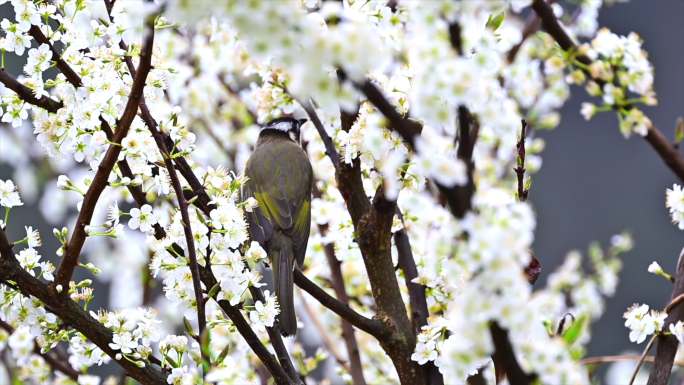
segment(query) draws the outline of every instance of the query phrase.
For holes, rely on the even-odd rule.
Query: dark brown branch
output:
[[[412,252],[410,241],[405,229],[402,229],[394,233],[394,242],[397,250],[398,258],[398,265],[404,273],[405,284],[409,293],[409,302],[411,309],[411,319],[415,334],[417,335],[423,326],[427,325],[427,319],[429,315],[425,293],[425,287],[412,281],[419,276],[417,268]],[[428,384],[433,385],[440,385],[444,383],[443,377],[432,361],[423,365]]]
[[[678,347],[678,341],[675,336],[663,333],[657,336],[657,347],[654,366],[649,376],[648,385],[666,385],[669,380],[673,364]],[[683,248],[678,260],[673,289],[670,298],[670,303],[684,293],[684,250]],[[674,306],[668,315],[663,325],[663,330],[668,330],[669,325],[684,320],[684,307],[680,306]]]
[[[0,69],[0,82],[6,87],[13,91],[23,100],[28,103],[41,107],[49,112],[54,113],[58,110],[63,107],[63,103],[46,96],[36,97],[35,93],[28,87],[21,83],[9,74],[4,69]]]
[[[72,367],[62,358],[56,358],[51,355],[50,352],[43,353],[40,347],[36,341],[34,344],[34,353],[41,356],[52,369],[54,371],[59,371],[76,382],[80,373]],[[9,324],[4,321],[0,320],[0,328],[4,329],[7,333],[11,334],[14,332],[14,328]]]
[[[362,83],[352,81],[355,87],[364,94],[369,101],[382,113],[389,122],[393,130],[397,132],[411,149],[415,149],[415,138],[422,132],[422,125],[416,121],[406,118],[400,114],[387,98],[383,94],[381,90],[369,79]],[[347,78],[344,72],[340,70],[341,80],[346,80]]]
[[[223,311],[233,323],[238,331],[255,354],[268,370],[273,377],[276,383],[280,385],[289,385],[294,383],[287,374],[276,359],[261,342],[259,338],[254,332],[249,324],[242,314],[239,308],[230,304],[228,300],[218,300],[217,302]],[[212,272],[206,268],[202,268],[200,271],[203,281],[208,288],[214,287],[218,283]]]
[[[141,101],[146,78],[151,68],[152,47],[154,38],[154,29],[149,27],[149,32],[145,38],[141,53],[139,70],[135,77],[129,97],[123,113],[117,124],[112,143],[108,149],[85,195],[80,212],[73,230],[73,234],[65,248],[64,259],[57,270],[55,285],[61,285],[65,293],[74,270],[77,265],[80,252],[87,236],[85,228],[90,222],[97,202],[107,183],[108,178],[121,151],[120,143],[126,135],[131,124],[136,115],[138,105]]]
[[[416,384],[425,382],[428,376],[420,375],[423,370],[409,358],[415,346],[415,334],[405,310],[391,258],[391,224],[396,208],[396,202],[390,202],[384,199],[384,191],[379,190],[371,205],[363,187],[359,159],[354,159],[351,165],[341,162],[332,142],[310,102],[304,108],[317,129],[325,145],[327,153],[335,167],[338,188],[344,199],[353,222],[355,231],[359,235],[357,242],[361,250],[382,326],[392,333],[385,338],[377,338],[385,351],[390,355],[402,383]],[[394,111],[393,119],[402,122],[397,125],[405,135],[405,139],[413,143],[414,136],[419,134],[419,123],[403,119],[388,102],[384,106],[386,112]],[[339,270],[339,264],[330,249],[327,253],[333,275],[333,284],[340,299],[346,297],[340,271],[335,277],[336,269]],[[344,131],[349,131],[358,114],[341,111],[341,126]],[[368,82],[367,92],[382,96],[376,86]],[[354,351],[353,341],[345,337],[350,353]],[[343,80],[345,76],[341,70],[340,76]],[[333,245],[325,245],[329,249]]]
[[[192,169],[184,157],[175,157],[174,162],[176,167],[192,189],[192,194],[186,196],[187,201],[194,198],[194,205],[198,207],[207,217],[214,206],[211,201],[202,184],[195,175]],[[144,103],[140,103],[140,116],[147,127],[151,129],[159,126]],[[130,57],[125,56],[124,60],[132,77],[136,77],[136,69]],[[175,148],[174,143],[168,134],[162,133],[163,142],[167,148]],[[121,41],[120,46],[122,50],[127,51],[127,46]]]
[[[260,341],[252,339],[253,331],[239,328],[238,330],[248,343],[252,349],[262,361],[277,382],[283,379],[278,378],[279,372],[286,368],[290,378],[297,383],[300,381],[292,364],[277,327],[268,329],[269,336],[280,361],[283,366],[269,362],[273,358]],[[199,281],[203,281],[207,289],[213,287],[216,281],[209,265],[199,271],[195,250],[188,245],[191,272],[193,279],[193,285],[198,305],[198,316],[200,327],[200,335],[204,329],[203,324],[206,325],[206,318],[204,314],[204,306],[201,288],[198,289]],[[184,158],[176,157],[176,165],[193,189],[194,196],[200,197],[193,202],[207,217],[212,209],[209,196]],[[157,128],[157,123],[142,99],[139,105],[141,118],[151,132],[160,150],[163,148],[168,154],[168,148],[173,146],[173,142],[168,135],[161,133]],[[183,192],[172,162],[169,156],[164,156],[165,162],[171,178],[173,173],[172,182],[181,207],[181,195],[185,206],[185,211],[187,215],[187,198]],[[246,323],[239,310],[229,305],[228,301],[218,301],[221,307],[236,325]],[[136,76],[137,71],[130,58],[125,56],[125,61],[132,76]],[[164,230],[159,225],[155,225],[155,233],[158,239],[165,236]],[[263,296],[258,289],[254,289],[253,294],[263,301]],[[185,230],[189,229],[189,220],[182,219],[188,226],[183,226]],[[121,48],[127,50],[125,45],[122,41]],[[201,270],[207,270],[201,278]],[[225,308],[226,304],[232,308]],[[183,217],[183,209],[180,213]],[[193,265],[197,271],[193,271]],[[186,244],[188,237],[186,233]]]
[[[26,102],[37,106],[43,108],[47,111],[53,113],[60,109],[63,105],[62,103],[46,96],[40,98],[36,98],[31,89],[19,82],[3,70],[0,70],[0,82],[8,88],[14,91],[20,98]],[[137,186],[130,184],[127,187],[131,193],[136,202],[141,206],[146,203],[145,193]],[[126,160],[124,159],[117,163],[123,176],[133,179],[135,178]],[[100,118],[101,128],[106,135],[109,141],[113,141],[114,135],[109,124],[102,118]],[[80,78],[72,76],[70,80],[76,88],[81,82]],[[63,63],[62,68],[68,67],[67,63]],[[73,73],[70,68],[65,71]]]
[[[525,144],[527,124],[525,120],[522,120],[521,125],[521,133],[520,138],[516,145],[518,154],[517,153],[516,167],[514,168],[517,178],[517,187],[518,199],[523,202],[527,200],[528,195],[529,191],[525,189],[524,178],[526,170],[525,167],[525,161],[526,151]]]
[[[310,102],[300,102],[300,105],[303,107],[309,118],[319,134],[320,137],[324,144],[326,150],[326,154],[330,159],[336,169],[339,167],[340,157],[331,138],[328,134],[324,126],[315,110],[314,104]]]
[[[350,307],[329,294],[309,279],[299,270],[295,268],[294,275],[294,281],[300,288],[308,293],[324,306],[329,309],[361,330],[379,339],[384,335],[385,331],[381,322],[377,320],[366,317],[358,313]]]
[[[523,28],[522,36],[520,42],[513,47],[507,54],[507,60],[509,63],[513,63],[518,52],[526,40],[532,35],[540,29],[541,25],[541,21],[537,14],[533,13],[528,16],[528,17],[524,27]],[[555,0],[549,0],[549,4],[555,3]]]
[[[40,44],[44,44],[48,45],[52,53],[52,59],[60,71],[67,79],[71,84],[78,88],[83,84],[79,76],[61,57],[60,53],[55,48],[48,38],[43,34],[39,27],[33,25],[30,27],[29,34]]]
[[[374,106],[389,120],[391,128],[400,134],[410,149],[415,149],[415,138],[420,132],[420,124],[416,129],[413,121],[400,115],[378,88],[368,80],[361,84],[354,82],[354,86],[361,91]],[[529,384],[532,377],[524,373],[518,363],[509,340],[507,331],[495,325],[492,329],[492,335],[495,340],[496,351],[494,359],[499,360],[505,364],[504,369],[508,375],[511,385]],[[459,141],[461,159],[471,156],[477,135],[477,128],[471,129],[470,124],[477,124],[466,109],[462,107],[459,111],[459,125],[461,130],[467,127],[467,131],[462,131]],[[450,188],[437,184],[441,191],[446,197],[452,213],[458,218],[462,217],[470,206],[469,200],[473,193],[467,195],[468,201],[463,200],[462,191],[457,190],[458,186]],[[350,211],[353,220],[354,218],[351,208]],[[346,78],[341,76],[342,81]],[[338,181],[338,186],[342,185]]]
[[[425,384],[427,380],[420,365],[410,359],[415,347],[416,338],[401,295],[391,256],[391,228],[396,209],[396,202],[386,200],[383,189],[379,188],[376,193],[369,211],[363,214],[354,227],[358,235],[357,240],[371,286],[371,290],[376,304],[378,316],[388,330],[392,330],[391,339],[380,339],[380,344],[389,355],[396,369],[402,384]]]
[[[684,160],[678,151],[662,133],[661,131],[654,126],[649,128],[649,129],[645,138],[647,142],[651,145],[665,163],[677,176],[682,181],[684,181]]]
[[[576,44],[564,29],[556,17],[552,8],[551,5],[544,0],[533,0],[532,7],[537,16],[541,19],[542,27],[545,31],[553,37],[563,50],[568,51],[576,49]],[[589,60],[588,58],[582,60]],[[588,62],[584,64],[589,64]]]
[[[435,183],[446,198],[449,207],[451,211],[457,218],[461,218],[471,209],[472,197],[475,192],[474,175],[475,166],[472,157],[479,132],[479,123],[476,119],[465,106],[459,106],[457,110],[459,129],[457,157],[466,164],[467,180],[466,184],[462,186],[456,185],[449,187],[444,186],[436,182]]]
[[[422,384],[428,381],[423,371],[410,357],[414,350],[416,335],[412,327],[403,302],[391,257],[391,225],[396,209],[396,202],[386,200],[382,188],[377,191],[371,204],[363,186],[359,158],[353,159],[352,164],[336,161],[334,146],[312,107],[307,111],[328,149],[328,153],[335,166],[337,187],[344,199],[353,224],[371,286],[372,293],[378,310],[378,318],[385,337],[376,336],[381,345],[391,358],[402,384]],[[402,118],[387,101],[383,106],[386,112],[394,111],[392,118],[399,122],[396,126],[401,128],[408,139],[413,143],[414,136],[419,134],[419,123]],[[358,114],[340,111],[341,130],[349,132]],[[383,96],[374,84],[368,82],[368,92]],[[342,70],[338,72],[341,80],[347,78]]]
[[[352,382],[357,385],[366,385],[360,354],[353,326],[350,322],[343,318],[341,318],[342,335],[348,354],[350,365],[350,374],[352,378]],[[336,257],[333,243],[325,243],[324,250],[331,274],[332,287],[338,300],[348,306],[349,300],[344,284],[344,280],[341,268],[341,263]],[[328,231],[328,225],[319,225],[319,232],[324,236]]]
[[[468,377],[466,381],[468,385],[486,385],[488,384],[484,377],[483,373],[483,369],[479,369],[477,373]]]
[[[422,130],[422,125],[414,120],[401,116],[398,112],[378,87],[369,80],[362,83],[353,82],[354,86],[365,95],[368,100],[382,113],[389,122],[390,128],[399,134],[410,149],[415,151],[415,140]],[[435,183],[446,199],[451,212],[459,219],[467,212],[470,207],[470,200],[474,191],[474,185],[471,185],[472,180],[465,186],[455,186],[449,187]],[[469,148],[468,152],[463,153],[472,155],[472,149],[475,143],[479,126],[475,120],[469,120],[466,125],[460,124],[465,129],[469,130],[468,141],[468,145],[461,147],[464,149]],[[468,167],[472,167],[468,159],[462,158]],[[462,114],[470,119],[472,116],[469,114]],[[342,79],[346,79],[343,75]]]
[[[406,285],[409,293],[409,302],[411,307],[412,323],[416,334],[420,333],[422,327],[427,325],[427,319],[429,315],[425,293],[425,287],[412,281],[418,277],[418,271],[412,251],[411,244],[405,229],[401,229],[394,233],[394,241],[398,257],[398,266],[403,271]],[[401,219],[401,212],[399,214]]]
[[[277,320],[272,327],[266,327],[267,333],[274,349],[279,362],[281,366],[285,371],[290,379],[297,384],[303,384],[299,374],[291,361],[290,356],[283,342],[281,334]],[[249,289],[251,294],[254,299],[265,303],[265,297],[259,288],[250,285]]]
[[[527,374],[524,371],[520,366],[516,358],[515,353],[509,339],[507,331],[499,326],[496,322],[490,325],[490,331],[495,349],[493,357],[494,360],[502,365],[508,379],[510,385],[527,385],[531,384],[535,377]]]
[[[40,300],[45,305],[46,309],[56,315],[64,322],[80,332],[114,360],[133,378],[143,384],[158,385],[166,384],[166,377],[148,362],[143,368],[124,358],[120,359],[115,358],[119,352],[112,349],[109,345],[112,340],[113,333],[81,308],[79,304],[64,296],[54,295],[53,290],[46,284],[31,275],[21,267],[14,257],[13,251],[4,231],[0,228],[0,281],[6,284],[11,280],[24,296],[32,296]]]
[[[661,158],[671,170],[680,180],[684,181],[684,160],[676,149],[667,139],[656,126],[649,127],[645,140],[651,145]],[[577,50],[577,46],[572,40],[556,18],[550,5],[545,0],[533,0],[532,7],[542,21],[542,26],[547,33],[553,37],[563,50],[572,52]],[[591,64],[591,60],[587,57],[583,55],[579,55],[576,59],[586,65]]]
[[[289,384],[289,378],[273,356],[270,353],[255,334],[245,319],[237,306],[233,306],[227,301],[221,300],[217,302],[223,311],[236,326],[237,330],[243,337],[255,354],[261,361],[274,378],[278,384]],[[200,269],[201,280],[207,288],[212,288],[218,283],[210,268],[207,266]],[[154,225],[156,239],[160,240],[166,237],[166,231],[158,224]],[[173,247],[177,255],[181,255],[183,251],[181,247],[174,244]]]
[[[160,131],[155,126],[148,126],[160,152],[169,175],[171,183],[177,197],[178,204],[181,215],[189,260],[189,266],[191,273],[196,303],[199,331],[200,337],[204,332],[206,325],[205,306],[201,286],[199,268],[188,209],[188,204],[183,192],[181,184],[171,159],[171,155],[165,144]],[[141,109],[148,110],[142,99],[139,103]],[[203,354],[205,349],[200,349]],[[208,358],[202,357],[206,360]]]

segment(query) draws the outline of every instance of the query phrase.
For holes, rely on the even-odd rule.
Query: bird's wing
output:
[[[259,242],[264,248],[270,239],[271,239],[273,231],[273,226],[269,220],[262,214],[261,210],[257,207],[250,212],[246,212],[246,216],[250,235],[252,240]],[[243,185],[241,192],[241,200],[243,201],[250,197],[252,197],[256,199],[254,182],[250,179]]]
[[[304,151],[294,142],[282,141],[263,146],[257,148],[248,162],[246,169],[246,174],[249,179],[244,190],[248,192],[257,200],[259,206],[254,210],[255,222],[259,224],[255,230],[264,233],[266,242],[271,237],[268,226],[262,222],[267,221],[272,226],[270,231],[277,229],[290,236],[293,242],[295,256],[300,266],[303,261],[310,230],[310,206],[313,175],[310,163]]]

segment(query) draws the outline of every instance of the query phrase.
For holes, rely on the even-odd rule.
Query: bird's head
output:
[[[292,140],[299,143],[300,137],[300,128],[308,119],[296,119],[292,117],[279,117],[268,122],[262,128],[262,133],[284,133]]]

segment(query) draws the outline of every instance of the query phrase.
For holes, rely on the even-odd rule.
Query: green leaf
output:
[[[524,190],[529,192],[530,188],[531,190],[532,182],[532,178],[528,177],[525,181],[524,186]]]
[[[220,289],[220,283],[218,282],[209,290],[208,295],[209,298],[214,298]]]
[[[100,269],[96,267],[93,263],[89,262],[85,264],[81,263],[79,263],[80,268],[81,267],[84,268],[90,272],[94,275],[98,275],[101,271]]]
[[[183,317],[183,321],[184,327],[189,336],[193,337],[191,338],[196,338],[196,334],[195,336],[191,323],[190,325],[190,321],[185,317]]]
[[[209,357],[211,353],[210,346],[210,339],[211,341],[210,333],[208,328],[205,328],[202,333],[200,337],[200,347],[205,357]]]
[[[684,118],[680,116],[677,120],[676,124],[675,133],[675,144],[677,145],[681,143],[684,139]]]
[[[505,18],[505,11],[502,11],[494,15],[489,15],[488,19],[486,23],[486,27],[492,29],[490,30],[496,31],[502,24]]]
[[[220,353],[215,362],[217,365],[221,364],[230,351],[231,349],[231,345],[229,342],[225,347]]]
[[[588,321],[588,318],[586,314],[583,314],[575,320],[572,324],[563,335],[563,339],[568,345],[572,345],[578,340],[582,333]]]

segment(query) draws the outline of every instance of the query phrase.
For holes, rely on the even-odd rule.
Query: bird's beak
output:
[[[300,147],[302,144],[302,142],[301,127],[309,120],[305,118],[302,119],[298,119],[297,122],[298,122],[297,133],[297,137]]]

